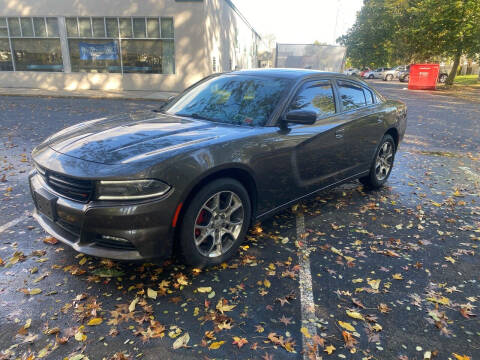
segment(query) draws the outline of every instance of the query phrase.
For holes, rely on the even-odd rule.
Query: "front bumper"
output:
[[[35,205],[34,217],[46,232],[79,252],[94,256],[122,260],[136,260],[154,258],[163,258],[171,256],[173,245],[173,229],[171,225],[176,206],[170,194],[158,199],[140,202],[107,202],[91,201],[87,203],[83,203],[66,198],[58,194],[46,184],[35,170],[29,176],[30,188]],[[45,211],[45,203],[39,204],[39,194],[46,195],[53,211]]]

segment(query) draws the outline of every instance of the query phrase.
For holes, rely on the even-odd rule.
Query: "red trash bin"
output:
[[[435,90],[440,68],[439,64],[414,64],[410,66],[410,73],[409,78],[408,89],[417,90]]]

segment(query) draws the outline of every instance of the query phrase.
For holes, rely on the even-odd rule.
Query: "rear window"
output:
[[[346,111],[362,107],[366,105],[366,100],[364,92],[362,87],[353,83],[344,81],[338,81],[340,100],[342,104],[343,109]]]

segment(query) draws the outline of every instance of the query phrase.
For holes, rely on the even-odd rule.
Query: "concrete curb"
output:
[[[168,98],[178,94],[171,92],[159,92],[137,91],[112,92],[97,90],[73,91],[60,90],[55,91],[39,89],[17,88],[0,88],[0,96],[15,96],[30,97],[53,98],[75,98],[98,99],[121,100],[144,100],[165,102]]]

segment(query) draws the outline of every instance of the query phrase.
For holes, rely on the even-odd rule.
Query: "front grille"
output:
[[[84,202],[88,202],[92,198],[94,190],[94,182],[89,180],[82,180],[52,172],[48,170],[45,170],[44,174],[40,174],[49,187],[59,194],[73,200]]]

